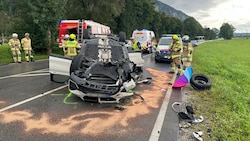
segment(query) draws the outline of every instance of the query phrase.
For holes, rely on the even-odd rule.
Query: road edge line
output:
[[[172,92],[172,88],[169,88],[166,93],[164,98],[160,109],[156,120],[150,136],[149,141],[158,141],[160,136],[161,131],[164,121],[164,120],[168,106],[169,102]],[[172,79],[171,81],[172,83],[172,86],[177,76],[175,71],[175,74]]]

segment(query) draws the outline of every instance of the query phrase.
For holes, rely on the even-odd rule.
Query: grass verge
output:
[[[206,131],[208,127],[212,129],[212,140],[220,138],[224,141],[245,141],[250,140],[250,72],[249,74],[250,66],[250,46],[249,48],[250,40],[248,39],[234,39],[232,40],[222,40],[207,42],[198,46],[195,50],[193,58],[193,65],[194,73],[199,73],[204,74],[210,77],[213,81],[211,89],[206,91],[193,91],[194,98],[192,99],[192,103],[194,103],[199,110],[197,114],[203,115],[209,122],[205,125],[200,124],[200,128],[204,131]],[[208,137],[204,139],[206,140],[209,139]]]
[[[5,64],[12,63],[13,61],[11,52],[10,48],[8,44],[2,44],[4,45],[0,46],[0,64]],[[45,53],[34,53],[33,56],[34,54],[34,59],[37,60],[44,59],[48,59],[48,55]],[[53,47],[52,51],[53,53],[63,55],[63,53],[62,49],[57,47]],[[25,61],[25,56],[23,50],[21,53],[22,59],[22,61]]]

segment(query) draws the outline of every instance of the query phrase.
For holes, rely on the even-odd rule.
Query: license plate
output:
[[[171,58],[168,56],[164,56],[164,58],[169,58],[167,59]]]

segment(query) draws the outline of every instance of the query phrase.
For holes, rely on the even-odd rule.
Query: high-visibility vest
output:
[[[29,38],[23,38],[21,41],[22,46],[24,50],[31,50],[31,39]]]
[[[67,55],[72,57],[77,55],[77,50],[76,49],[78,46],[78,42],[75,40],[71,41],[70,40],[66,41],[66,47],[68,48],[67,51]]]
[[[133,50],[137,51],[140,50],[137,44],[138,44],[138,41],[135,41],[132,46]]]

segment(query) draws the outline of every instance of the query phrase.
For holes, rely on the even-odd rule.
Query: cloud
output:
[[[250,32],[250,18],[249,13],[250,5],[248,5],[249,0],[209,0],[205,1],[195,0],[159,0],[169,5],[178,10],[182,11],[188,15],[195,18],[202,26],[207,27],[214,28],[214,27],[219,29],[223,23],[227,23],[231,24],[236,28],[236,32],[239,32],[239,30],[244,30]]]
[[[211,8],[215,7],[219,4],[224,2],[228,0],[207,0],[203,1],[199,0],[158,0],[161,1],[169,5],[178,10],[180,10],[187,13],[191,13],[196,12],[200,10],[204,10],[205,11]]]

